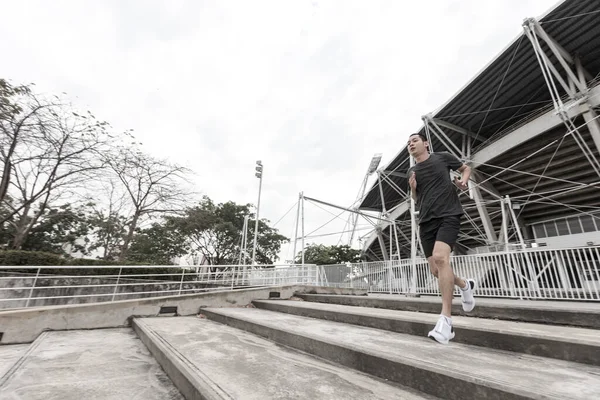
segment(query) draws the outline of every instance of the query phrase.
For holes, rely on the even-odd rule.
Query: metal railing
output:
[[[115,301],[139,298],[179,295],[217,290],[286,285],[321,285],[319,270],[316,265],[276,265],[255,267],[239,265],[226,266],[191,266],[187,267],[173,266],[20,266],[0,266],[0,309]]]
[[[413,263],[410,259],[376,262],[319,266],[313,265],[246,266],[240,265],[218,266],[125,266],[121,267],[109,266],[0,266],[0,309],[115,301],[140,298],[198,293],[214,290],[232,290],[242,288],[287,285],[315,285],[344,288],[362,289],[375,293],[383,293],[439,295],[438,281],[431,273],[426,259],[419,258]],[[475,278],[479,282],[475,296],[529,299],[600,301],[600,246],[568,249],[545,249],[533,248],[494,253],[453,256],[450,261],[457,276]]]
[[[493,253],[456,256],[451,257],[451,264],[456,276],[476,278],[479,284],[475,296],[531,299],[600,301],[600,246],[567,249],[546,249],[532,248]],[[325,285],[338,287],[364,289],[370,292],[388,293],[440,295],[438,281],[431,273],[427,261],[419,257],[414,265],[409,259],[391,261],[322,266],[322,274]],[[455,294],[459,294],[457,287]]]

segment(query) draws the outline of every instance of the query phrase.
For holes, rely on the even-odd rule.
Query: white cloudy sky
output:
[[[558,0],[422,0],[418,1],[348,0],[211,0],[54,0],[0,0],[2,19],[0,26],[0,75],[17,83],[35,82],[39,91],[68,93],[78,106],[90,108],[98,118],[109,121],[117,130],[133,129],[147,151],[193,168],[198,190],[217,201],[256,202],[258,182],[254,175],[254,162],[260,158],[265,166],[261,215],[275,223],[296,202],[299,193],[343,206],[353,204],[372,154],[383,153],[383,166],[406,142],[407,134],[421,126],[420,116],[438,108],[521,32],[522,19],[543,15]],[[312,232],[333,216],[307,202],[305,231]],[[293,236],[294,210],[276,226],[287,236]],[[343,219],[316,231],[319,235],[344,229]],[[339,235],[307,240],[313,242],[338,243]],[[286,244],[281,257],[292,257]]]

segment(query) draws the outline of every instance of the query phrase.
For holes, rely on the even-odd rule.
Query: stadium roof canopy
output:
[[[598,210],[600,196],[599,175],[592,165],[598,158],[598,145],[590,131],[590,116],[600,103],[600,2],[596,0],[572,0],[561,2],[539,19],[525,20],[522,24],[533,27],[518,36],[493,60],[453,97],[436,111],[424,117],[424,123],[419,132],[429,136],[434,151],[450,151],[472,164],[485,192],[482,200],[490,206],[489,219],[497,232],[500,222],[500,208],[493,205],[494,197],[509,195],[514,201],[526,204],[518,214],[524,226],[550,218]],[[380,180],[373,185],[361,202],[359,209],[388,213],[390,218],[406,222],[408,205],[406,172],[410,162],[405,143],[398,143],[400,151],[386,167],[379,171]],[[564,135],[572,131],[559,115],[549,89],[554,85],[568,115],[580,135]],[[462,196],[463,206],[472,211],[467,218],[475,230],[482,216],[469,196]],[[493,234],[484,239],[480,228],[479,236],[467,233],[462,242],[467,248],[492,242]],[[589,155],[582,150],[582,145],[590,149]],[[539,43],[539,51],[534,51],[534,43]],[[372,236],[366,247],[375,242]],[[545,64],[549,75],[543,73]]]

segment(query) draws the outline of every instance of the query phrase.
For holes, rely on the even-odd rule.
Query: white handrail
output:
[[[315,285],[319,283],[319,268],[315,265],[275,265],[251,267],[240,265],[219,266],[211,265],[182,267],[178,266],[0,266],[0,287],[0,309],[63,304],[75,304],[83,302],[96,302],[117,301],[124,298],[138,298],[162,295],[177,295],[215,290],[221,290],[278,285]],[[154,273],[158,269],[174,269],[173,273]],[[86,275],[87,270],[94,270],[94,275]],[[111,274],[101,275],[103,269]],[[113,273],[117,268],[121,272],[117,275]],[[51,274],[52,270],[61,273],[57,275]],[[24,271],[31,271],[29,276]]]

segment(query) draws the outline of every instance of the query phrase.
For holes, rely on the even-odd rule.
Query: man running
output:
[[[427,138],[423,134],[416,133],[409,136],[408,145],[409,154],[414,157],[416,164],[407,171],[412,196],[419,210],[420,240],[432,274],[438,278],[442,299],[442,311],[435,327],[428,335],[440,343],[447,344],[455,335],[452,327],[451,310],[454,288],[455,284],[461,289],[462,305],[464,311],[471,312],[475,305],[473,294],[476,283],[474,279],[463,279],[455,276],[450,265],[450,254],[457,240],[460,227],[460,221],[463,211],[457,192],[450,177],[450,169],[461,173],[461,179],[455,178],[454,183],[460,190],[465,190],[471,173],[471,168],[449,153],[443,152],[430,154]]]

